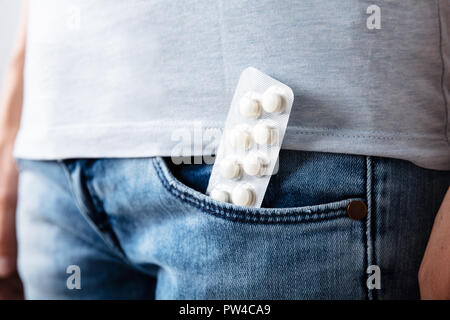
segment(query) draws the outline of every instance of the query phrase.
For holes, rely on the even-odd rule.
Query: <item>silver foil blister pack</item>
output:
[[[216,157],[206,193],[216,200],[227,202],[242,206],[255,207],[261,207],[262,202],[271,176],[276,173],[278,164],[278,156],[286,130],[293,103],[294,96],[290,87],[274,79],[253,67],[249,67],[242,72],[231,103],[221,140],[216,153]]]

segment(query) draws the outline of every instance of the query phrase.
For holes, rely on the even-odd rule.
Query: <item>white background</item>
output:
[[[23,2],[23,0],[0,0],[0,88],[2,87],[4,79],[5,71],[6,66],[9,61],[14,42],[17,35],[19,24],[20,15]]]

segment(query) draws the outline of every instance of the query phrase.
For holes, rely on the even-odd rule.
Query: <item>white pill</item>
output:
[[[253,132],[253,136],[256,143],[260,145],[271,145],[276,141],[277,133],[276,128],[271,125],[267,123],[261,122],[263,123],[259,123],[254,127]]]
[[[253,141],[251,134],[247,129],[238,127],[232,130],[230,134],[230,142],[232,146],[236,149],[245,150],[249,149],[252,145]]]
[[[250,206],[254,203],[255,199],[254,191],[248,186],[244,185],[238,185],[233,189],[232,194],[232,202],[237,205],[242,206]]]
[[[240,100],[239,107],[240,105],[240,113],[245,117],[252,118],[256,118],[260,116],[261,112],[261,107],[259,102],[255,99],[253,99],[247,96],[243,96]]]
[[[262,158],[255,154],[251,153],[245,157],[243,163],[243,168],[246,174],[247,174],[251,176],[259,176],[263,174],[264,170],[264,162]]]
[[[277,93],[270,89],[269,89],[264,92],[264,93],[262,97],[262,106],[265,111],[271,113],[276,112],[280,112],[282,108],[282,103],[283,101],[281,96]]]
[[[210,195],[214,200],[224,202],[230,202],[230,195],[227,191],[217,188],[216,188],[211,191]]]
[[[220,167],[220,171],[222,176],[226,179],[234,179],[238,178],[241,174],[241,166],[237,161],[233,159],[226,158],[222,160]]]

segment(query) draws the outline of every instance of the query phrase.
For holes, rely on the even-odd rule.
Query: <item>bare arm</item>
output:
[[[421,297],[423,299],[445,299],[450,300],[450,187],[447,191],[443,201],[435,219],[431,235],[420,267],[419,276],[419,282]]]
[[[0,142],[1,144],[13,142],[19,127],[22,107],[23,95],[23,77],[26,39],[27,3],[26,3],[23,10],[20,29],[11,60],[7,68],[3,90],[1,92],[0,99]]]
[[[19,128],[22,107],[23,95],[23,78],[25,51],[27,8],[27,3],[24,8],[19,36],[10,62],[6,73],[5,84],[1,94],[0,107],[0,299],[13,299],[23,297],[21,282],[17,274],[17,246],[15,230],[15,212],[17,200],[17,188],[18,174],[12,154],[14,141]]]

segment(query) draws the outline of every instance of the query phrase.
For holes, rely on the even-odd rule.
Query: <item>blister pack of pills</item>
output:
[[[251,207],[261,207],[262,202],[271,176],[277,167],[278,156],[287,126],[294,98],[291,88],[254,68],[249,67],[242,72],[232,100],[219,147],[218,147],[215,161],[208,185],[207,192],[212,198],[219,201],[230,202],[237,205]]]

